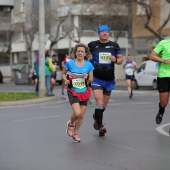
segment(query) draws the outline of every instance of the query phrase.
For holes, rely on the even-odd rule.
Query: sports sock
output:
[[[103,118],[103,109],[95,109],[95,117],[99,126],[100,127],[101,127]]]
[[[165,108],[161,107],[160,102],[159,104],[159,113],[163,113],[162,114],[165,112]]]

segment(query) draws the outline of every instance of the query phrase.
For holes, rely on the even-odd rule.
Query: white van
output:
[[[157,89],[157,79],[158,67],[158,63],[156,62],[150,61],[152,60],[149,60],[142,62],[139,67],[139,69],[135,71],[135,82],[134,87],[135,89],[139,89],[140,85],[141,87],[146,86],[150,86],[154,88],[152,89]]]

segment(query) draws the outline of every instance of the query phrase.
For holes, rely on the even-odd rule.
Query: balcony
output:
[[[14,6],[14,1],[12,0],[0,0],[0,6]]]
[[[11,18],[9,17],[0,17],[0,21],[1,25],[0,27],[0,31],[6,31],[10,29],[11,23]]]
[[[14,24],[24,23],[26,21],[26,17],[24,12],[20,12],[16,13],[12,13],[11,23]]]
[[[127,32],[125,31],[120,31],[122,32],[118,31],[110,31],[110,37],[117,38],[115,37],[127,38]],[[91,30],[83,30],[81,36],[87,37],[92,36],[98,36],[97,31]]]

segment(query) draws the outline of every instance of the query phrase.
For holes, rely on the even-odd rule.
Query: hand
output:
[[[111,55],[109,58],[111,61],[115,63],[117,61],[116,57]]]
[[[67,78],[65,81],[64,79],[64,84],[66,85],[70,84],[70,82]]]
[[[84,79],[88,79],[88,74],[87,73],[83,73],[83,77]]]
[[[167,59],[165,60],[164,61],[165,64],[170,64],[170,59]]]

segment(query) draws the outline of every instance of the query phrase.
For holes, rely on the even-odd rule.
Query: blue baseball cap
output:
[[[104,31],[106,31],[110,32],[110,29],[105,25],[101,25],[103,26],[100,26],[98,30],[98,34],[99,34]]]

